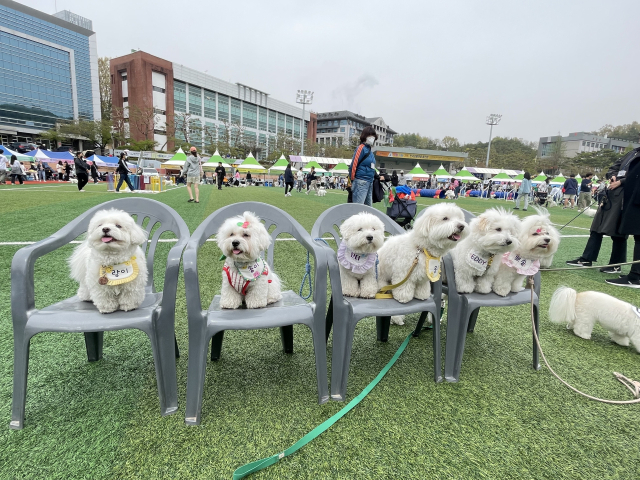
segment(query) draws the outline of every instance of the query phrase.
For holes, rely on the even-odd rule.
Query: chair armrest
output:
[[[344,303],[344,299],[342,291],[341,282],[339,263],[338,264],[336,253],[330,246],[324,244],[320,246],[325,250],[325,255],[327,263],[331,286],[332,298],[334,302],[340,302]]]
[[[171,318],[175,319],[175,307],[176,303],[177,287],[179,276],[180,264],[183,251],[188,242],[189,238],[187,237],[182,239],[170,249],[167,260],[163,289],[162,305],[162,309],[172,313]]]
[[[192,326],[192,321],[199,321],[202,317],[202,308],[199,281],[198,273],[197,258],[199,248],[199,244],[198,240],[192,236],[187,245],[183,255],[183,265],[188,318],[190,330]]]

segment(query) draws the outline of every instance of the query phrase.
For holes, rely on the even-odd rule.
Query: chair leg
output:
[[[344,401],[346,396],[352,346],[354,335],[355,325],[350,325],[348,320],[345,318],[334,325],[334,331],[332,349],[331,397],[334,401]],[[337,318],[344,318],[340,316]]]
[[[211,342],[211,361],[218,361],[221,356],[221,350],[223,341],[224,329],[213,336]]]
[[[14,363],[13,386],[12,411],[10,426],[11,429],[22,429],[24,425],[26,397],[29,358],[30,342],[30,338],[25,338],[23,335],[14,333]]]
[[[328,340],[333,324],[333,297],[331,297],[326,317],[325,336],[325,341],[328,342]]]
[[[442,382],[441,348],[441,340],[440,319],[438,314],[433,315],[433,339],[434,361],[434,381],[438,383]],[[440,307],[439,305],[436,305],[436,312],[439,311]]]
[[[450,301],[447,313],[447,332],[445,356],[445,380],[448,382],[458,382],[460,371],[462,358],[469,319],[469,313],[467,307]]]
[[[180,354],[178,345],[177,340],[174,333],[175,354],[175,357],[176,359],[180,357]]]
[[[391,316],[385,316],[383,317],[376,317],[377,337],[377,341],[388,342],[388,337],[390,326],[390,322]]]
[[[103,340],[104,332],[84,332],[85,344],[87,353],[88,361],[91,362],[99,361],[103,356]]]
[[[412,334],[413,337],[419,337],[424,324],[426,320],[429,313],[429,312],[425,311],[423,312],[422,312],[418,322],[415,329]]]
[[[178,408],[177,389],[176,354],[175,351],[175,337],[173,332],[173,328],[167,332],[160,328],[154,327],[149,335],[153,352],[160,403],[161,415],[165,416],[176,412]]]
[[[470,317],[468,326],[467,331],[467,332],[472,333],[474,330],[479,312],[480,308],[476,308],[472,313]]]
[[[280,333],[283,349],[284,354],[293,354],[293,325],[286,326],[280,327]]]
[[[323,404],[329,401],[329,392],[327,370],[327,359],[326,342],[324,337],[325,333],[325,326],[314,321],[311,331],[314,347],[317,380],[318,396],[318,400],[319,404]]]
[[[204,331],[200,332],[190,332],[189,339],[188,371],[186,401],[186,406],[185,423],[188,425],[200,425],[203,397],[203,393],[205,380],[207,356],[208,340]]]
[[[533,338],[533,356],[532,365],[535,370],[540,370],[539,351],[536,344],[535,338]],[[534,318],[535,330],[537,334],[538,338],[540,338],[539,310],[539,305],[534,304]]]

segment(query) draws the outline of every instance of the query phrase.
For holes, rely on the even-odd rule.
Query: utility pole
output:
[[[303,109],[301,131],[301,156],[304,156],[304,143],[305,139],[304,134],[305,112],[305,108],[306,104],[312,104],[314,92],[309,91],[305,90],[298,90],[296,97],[296,102],[303,105]]]
[[[489,166],[489,162],[490,152],[492,137],[492,129],[494,125],[498,125],[501,119],[502,115],[500,114],[490,114],[486,119],[486,124],[491,126],[490,127],[490,136],[487,155],[486,162],[486,168],[490,167]]]

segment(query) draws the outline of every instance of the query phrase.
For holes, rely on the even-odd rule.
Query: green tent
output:
[[[309,162],[301,169],[304,171],[310,171],[311,167],[315,167],[316,174],[317,173],[324,173],[328,171],[326,170],[319,165],[315,160],[313,160]]]
[[[475,181],[480,180],[476,177],[464,167],[463,168],[463,169],[458,172],[453,178],[457,179],[457,180],[465,182],[470,181]]]
[[[230,167],[232,166],[226,161],[226,160],[221,157],[217,149],[214,154],[207,162],[203,164],[203,168],[212,169],[214,169],[219,165],[217,164],[221,162],[225,168]]]
[[[283,155],[268,169],[271,171],[284,171],[289,163],[289,162]],[[297,171],[296,167],[291,166],[291,170],[293,171]]]
[[[561,173],[559,175],[552,180],[551,181],[550,183],[555,184],[565,184],[563,183],[567,180],[566,179]]]
[[[427,171],[426,173],[420,166],[418,162],[415,167],[410,171],[406,174],[409,175],[427,175]]]
[[[520,174],[519,174],[512,179],[515,181],[522,181],[524,178],[524,172]]]
[[[330,171],[333,174],[345,174],[345,175],[349,173],[349,166],[345,164],[347,163],[342,162],[338,164]]]
[[[491,178],[491,181],[513,181],[513,179],[507,175],[505,171],[501,170],[498,174]]]
[[[436,177],[442,177],[451,178],[452,176],[444,167],[442,164],[441,165],[433,174]],[[417,168],[419,165],[418,163]]]
[[[259,164],[253,156],[251,152],[247,157],[237,168],[237,170],[242,171],[262,171],[267,170],[263,166]]]
[[[179,148],[174,155],[170,160],[171,161],[186,161],[187,157],[182,148]]]
[[[577,174],[575,178],[578,183],[580,184],[582,179],[583,178],[579,175],[581,174]]]
[[[541,172],[538,176],[533,179],[532,178],[532,183],[540,183],[545,182],[546,178],[547,180],[547,174],[546,176],[542,170]]]

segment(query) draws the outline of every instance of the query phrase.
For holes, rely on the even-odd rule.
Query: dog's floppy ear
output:
[[[130,235],[131,243],[137,245],[141,245],[147,241],[147,232],[141,227],[131,219]]]
[[[483,214],[478,217],[477,216],[477,221],[478,229],[482,231],[484,231],[488,230],[489,226],[489,217]]]

